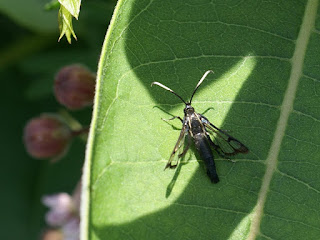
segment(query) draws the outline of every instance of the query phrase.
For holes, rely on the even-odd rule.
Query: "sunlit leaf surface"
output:
[[[99,65],[97,94],[85,166],[82,233],[85,239],[153,239],[317,239],[320,234],[320,161],[319,143],[320,123],[319,17],[317,18],[318,1],[179,1],[164,0],[144,1],[119,1],[105,40]],[[222,159],[216,154],[216,166],[221,181],[217,184],[212,184],[206,174],[203,162],[192,148],[176,170],[163,170],[178,137],[181,123],[178,119],[166,123],[160,119],[183,114],[183,105],[179,99],[163,89],[149,86],[154,81],[161,82],[175,91],[185,99],[189,98],[195,86],[205,71],[210,69],[216,73],[206,79],[193,99],[193,106],[219,128],[229,130],[230,134],[250,148],[250,154],[233,157],[234,162]]]

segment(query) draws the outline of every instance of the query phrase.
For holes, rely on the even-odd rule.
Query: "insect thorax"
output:
[[[195,111],[193,107],[188,103],[185,108],[184,111],[185,115],[190,115],[194,113]]]

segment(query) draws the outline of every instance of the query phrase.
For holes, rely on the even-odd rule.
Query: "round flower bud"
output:
[[[54,91],[56,98],[58,102],[70,109],[76,110],[84,107],[93,104],[94,94],[95,88],[96,76],[85,67],[81,65],[71,65],[63,68],[58,72],[55,78]]]
[[[66,150],[71,139],[72,133],[70,129],[59,117],[55,115],[44,114],[39,117],[30,120],[25,127],[24,132],[24,143],[26,147],[28,153],[35,158],[47,158],[58,157],[62,155]]]

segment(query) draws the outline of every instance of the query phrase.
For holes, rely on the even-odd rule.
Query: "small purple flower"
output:
[[[44,196],[42,200],[43,204],[50,208],[45,217],[47,224],[52,227],[61,227],[71,219],[78,215],[78,214],[75,208],[72,197],[69,194],[65,193],[58,193],[60,194],[50,195]]]
[[[72,196],[66,193],[60,193],[52,195],[47,195],[42,198],[42,203],[50,209],[45,216],[46,223],[50,226],[43,235],[43,240],[59,239],[64,240],[80,240],[80,218],[79,213],[81,190],[81,182],[79,182]],[[57,238],[51,238],[52,235],[57,236]]]

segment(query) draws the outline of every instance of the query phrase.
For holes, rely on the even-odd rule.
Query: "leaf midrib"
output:
[[[263,213],[264,207],[272,178],[273,175],[276,170],[278,162],[278,158],[282,141],[285,134],[286,127],[288,123],[289,117],[293,110],[293,106],[299,81],[303,73],[303,65],[308,44],[311,34],[314,29],[318,6],[318,0],[309,0],[306,6],[299,34],[297,39],[293,56],[291,60],[292,66],[289,80],[280,111],[280,116],[278,120],[276,129],[266,161],[266,171],[262,181],[262,185],[258,196],[257,203],[254,209],[254,214],[248,237],[249,240],[253,240],[258,236]]]

